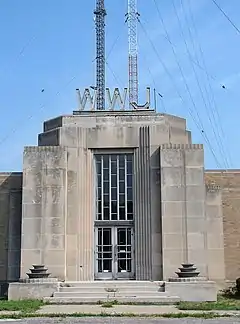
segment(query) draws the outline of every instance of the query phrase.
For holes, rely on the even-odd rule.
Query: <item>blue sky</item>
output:
[[[240,46],[240,36],[216,7],[211,0],[157,0],[164,23],[164,29],[153,0],[138,0],[141,23],[139,27],[139,74],[141,95],[146,86],[156,87],[163,96],[162,100],[158,99],[158,111],[164,111],[187,118],[188,129],[192,130],[193,142],[205,144],[203,136],[208,143],[205,149],[205,162],[207,168],[225,167],[238,168],[240,155],[237,140],[240,136],[239,118]],[[83,88],[94,83],[95,34],[93,16],[95,0],[0,0],[0,40],[1,44],[0,59],[0,95],[1,117],[0,140],[0,171],[20,171],[22,167],[22,154],[24,145],[37,145],[37,134],[41,132],[43,121],[62,114],[71,114],[76,107],[75,88]],[[106,0],[107,18],[107,54],[116,40],[118,40],[107,60],[107,84],[110,88],[127,86],[128,71],[127,52],[127,29],[124,23],[128,0]],[[240,0],[217,0],[219,4],[237,25],[240,26]],[[200,45],[204,56],[207,70],[198,67],[204,67],[200,49]],[[192,17],[198,34],[195,33]],[[167,38],[166,29],[172,43]],[[191,33],[195,37],[192,43]],[[173,2],[177,8],[175,12]]]

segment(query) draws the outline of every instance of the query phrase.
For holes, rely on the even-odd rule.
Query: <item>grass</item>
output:
[[[240,311],[240,299],[224,297],[220,295],[217,302],[204,302],[200,303],[188,302],[180,302],[177,306],[179,310],[185,311],[189,311],[189,313],[184,312],[180,313],[154,314],[146,314],[148,315],[140,314],[112,314],[110,315],[103,311],[101,314],[89,314],[85,313],[65,314],[44,314],[46,315],[34,313],[38,310],[43,306],[47,304],[40,300],[28,300],[14,301],[0,300],[0,311],[19,312],[19,313],[10,315],[0,314],[0,319],[12,318],[16,319],[36,317],[57,317],[61,318],[72,317],[107,317],[111,316],[116,317],[147,317],[170,318],[183,318],[187,317],[198,318],[207,318],[224,317],[218,314],[214,313],[214,311]],[[116,301],[108,301],[100,304],[102,308],[111,308],[114,306],[120,304]],[[196,313],[191,313],[191,311],[199,311]],[[223,315],[225,317],[229,317],[229,315]]]
[[[126,318],[181,318],[199,318],[208,319],[226,317],[230,317],[229,315],[225,315],[223,316],[216,314],[212,312],[205,313],[201,312],[197,313],[184,313],[150,314],[144,314],[126,313],[110,314],[102,312],[103,313],[97,314],[82,313],[64,314],[44,314],[28,313],[12,314],[11,316],[7,315],[0,315],[0,319],[12,319],[35,318],[63,318],[70,318],[103,317]]]
[[[109,301],[110,302],[105,302],[101,304],[101,307],[106,308],[111,308],[115,305],[117,305],[113,302]]]
[[[40,309],[41,305],[42,306],[47,304],[42,302],[44,301],[38,300],[26,300],[14,301],[0,300],[0,311],[18,311],[24,313],[32,313]]]
[[[221,311],[239,311],[240,309],[240,299],[228,298],[221,296],[219,296],[217,302],[203,302],[199,303],[191,302],[181,302],[177,305],[178,309],[183,310],[188,310],[207,311],[212,311],[216,310]]]

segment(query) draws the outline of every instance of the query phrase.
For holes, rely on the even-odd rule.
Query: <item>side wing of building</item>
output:
[[[225,266],[226,280],[235,281],[240,275],[240,170],[206,170],[205,173],[206,184],[208,185],[219,186],[222,193],[223,224],[224,242]]]
[[[14,173],[0,173],[0,283],[19,280],[20,275],[20,267],[21,245],[21,230],[22,208],[22,173],[12,172]]]

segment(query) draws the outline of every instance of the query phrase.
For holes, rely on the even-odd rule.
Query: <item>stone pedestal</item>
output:
[[[195,264],[182,264],[181,268],[178,269],[181,271],[176,272],[178,277],[174,277],[170,278],[165,284],[165,290],[169,295],[174,296],[178,296],[181,301],[198,302],[213,302],[217,301],[217,286],[214,281],[210,281],[203,277],[199,277],[199,273],[194,265]]]
[[[59,284],[57,278],[48,278],[50,274],[47,268],[43,265],[34,265],[27,274],[29,278],[20,279],[19,282],[11,283],[9,284],[8,295],[8,300],[36,299],[40,300],[46,297],[52,297],[54,293],[58,290]]]
[[[32,268],[31,268],[29,273],[27,273],[27,275],[29,278],[30,279],[47,279],[50,275],[50,273],[48,273],[48,269],[43,265],[33,265]]]
[[[32,299],[41,300],[46,297],[52,297],[54,293],[58,290],[59,285],[58,280],[57,278],[49,278],[45,279],[26,279],[19,281],[21,282],[11,283],[9,284],[8,295],[8,300],[15,300]]]
[[[196,280],[190,279],[179,279],[175,281],[169,281],[165,283],[165,291],[171,296],[178,296],[181,301],[198,302],[213,302],[217,301],[217,287],[215,281],[209,281],[204,278]]]

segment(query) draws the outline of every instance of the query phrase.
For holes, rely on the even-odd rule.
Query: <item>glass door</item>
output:
[[[95,260],[95,275],[96,279],[104,279],[108,280],[113,279],[113,271],[114,249],[112,228],[110,227],[97,227],[99,228],[95,228],[95,239],[96,243]]]
[[[95,239],[96,243],[95,260],[95,278],[98,279],[107,280],[128,279],[132,279],[134,275],[133,252],[133,231],[131,227],[95,227]]]
[[[121,279],[120,278],[124,279],[129,279],[133,277],[133,233],[132,228],[128,227],[117,227],[115,230],[115,238],[116,242],[115,249],[115,275],[117,279]]]

